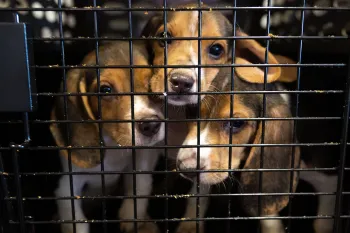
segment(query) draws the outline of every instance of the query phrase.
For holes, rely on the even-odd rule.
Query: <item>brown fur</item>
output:
[[[198,16],[197,11],[176,11],[167,13],[167,31],[174,37],[198,37]],[[192,64],[191,58],[198,58],[198,40],[193,40],[174,40],[168,45],[167,58],[167,65],[187,65]],[[214,40],[202,40],[201,45],[201,65],[223,64],[226,63],[230,55],[231,47],[228,40],[223,40],[218,39]],[[219,12],[211,11],[213,12],[203,11],[202,16],[202,37],[214,37],[231,36],[233,33],[232,26],[228,20]],[[163,19],[162,15],[156,15],[149,21],[144,30],[143,35],[147,37],[158,36],[158,34],[164,31]],[[151,58],[154,65],[164,65],[164,48],[160,46],[158,41],[154,40],[149,43],[150,48]],[[164,92],[164,68],[158,68],[154,70],[154,75],[151,80],[151,90],[154,92]],[[204,75],[201,80],[201,91],[207,91],[212,81],[218,73],[219,68],[201,68]],[[214,59],[209,56],[208,49],[215,42],[223,46],[224,52],[219,59]],[[169,75],[175,69],[184,74],[193,75],[194,68],[185,68],[181,69],[175,68],[167,68],[167,77],[169,82]],[[188,4],[180,7],[195,7],[197,4]]]
[[[281,64],[295,64],[295,62],[288,58],[283,56],[277,55],[273,55],[270,51],[265,61],[266,49],[261,46],[258,42],[252,39],[241,39],[237,44],[236,48],[237,52],[235,60],[235,63],[241,65],[252,65],[256,63],[249,60],[249,52],[257,59],[259,63],[264,64],[274,65]],[[293,82],[297,79],[296,71],[296,67],[280,67],[270,66],[267,70],[266,82],[269,83],[277,81],[284,82]],[[264,83],[265,79],[264,72],[266,67],[255,67],[253,66],[249,67],[237,66],[236,71],[237,75],[242,79],[247,81],[251,83]],[[247,34],[237,29],[237,36],[247,37]]]
[[[99,135],[99,128],[97,123],[69,123],[69,130],[71,139],[69,143],[66,137],[67,133],[66,128],[66,124],[58,124],[56,123],[49,126],[57,145],[61,147],[67,146],[78,147],[99,147],[103,145],[103,139],[101,145]],[[98,119],[98,96],[67,96],[67,120],[94,120]],[[101,120],[131,120],[131,97],[127,95],[123,96],[101,96]],[[67,93],[98,93],[96,71],[93,69],[71,69],[67,75]],[[107,45],[99,49],[99,55],[100,65],[129,65],[129,47],[127,42],[115,42]],[[107,82],[117,92],[130,92],[130,74],[129,69],[115,68],[105,68],[100,70],[100,86]],[[131,145],[131,123],[102,123],[101,127],[115,142],[126,146]],[[80,167],[86,168],[93,167],[100,164],[100,149],[77,150],[75,149],[71,151],[71,157],[72,163]],[[151,73],[151,69],[134,68],[134,92],[147,92],[149,80]],[[147,65],[148,57],[146,49],[142,44],[134,43],[133,52],[133,65]],[[63,97],[58,97],[54,108],[51,115],[51,120],[65,120],[64,109],[65,104]],[[96,64],[95,50],[86,56],[82,63],[87,66]],[[68,157],[68,151],[63,149],[63,155]],[[60,90],[62,93],[64,83],[62,83]],[[145,96],[145,102],[149,100]]]
[[[234,94],[233,99],[233,118],[253,118],[262,117],[263,105],[263,94]],[[293,122],[284,120],[271,120],[265,122],[265,127],[264,144],[284,144],[293,143]],[[221,119],[226,119],[230,117],[230,95],[220,95],[206,96],[201,103],[201,112],[202,118]],[[232,147],[231,162],[231,168],[238,168],[243,163],[243,168],[248,169],[256,169],[260,168],[261,147]],[[292,147],[264,147],[264,159],[263,168],[277,169],[280,168],[291,168]],[[289,192],[290,178],[290,171],[284,172],[264,172],[262,178],[263,183],[261,192],[266,193],[277,193]],[[205,140],[204,144],[229,144],[229,133],[224,126],[225,122],[221,121],[210,121],[206,123],[201,123],[201,137],[205,136]],[[232,134],[232,144],[261,144],[262,126],[262,122],[256,121],[247,121],[240,131]],[[288,117],[292,116],[288,105],[280,94],[266,94],[266,117],[275,118]],[[209,155],[210,161],[209,170],[229,169],[229,147],[212,147]],[[289,196],[261,196],[262,214],[265,215],[276,214],[288,204]],[[242,191],[246,193],[255,193],[259,192],[259,172],[241,172],[240,181],[242,185]],[[263,91],[263,84],[249,83],[239,78],[236,73],[234,80],[234,91]],[[202,182],[210,184],[215,184],[221,182],[228,177],[228,172],[213,172],[200,174]],[[258,196],[242,196],[242,204],[244,208],[251,216],[258,216],[257,202]],[[194,123],[190,125],[190,132],[186,140],[197,138],[197,125]],[[299,148],[295,148],[294,168],[298,168],[300,164]],[[230,68],[222,69],[217,77],[220,80],[225,79],[221,76],[230,76]],[[298,173],[294,171],[293,182],[293,190],[294,192],[298,182]],[[269,83],[266,90],[277,90],[276,83]],[[282,73],[290,75],[289,71],[284,70]],[[230,82],[224,90],[229,91]],[[204,103],[209,100],[209,104]],[[205,153],[201,152],[202,157]],[[206,135],[202,135],[206,131]]]

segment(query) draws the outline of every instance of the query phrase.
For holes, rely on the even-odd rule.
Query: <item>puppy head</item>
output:
[[[107,94],[100,97],[100,110],[98,96],[87,95],[79,96],[67,96],[67,119],[75,121],[84,121],[101,119],[102,121],[125,120],[131,120],[131,95],[107,95],[111,93],[127,93],[131,91],[131,78],[129,69],[121,68],[100,68],[100,88],[98,89],[96,69],[74,69],[69,71],[67,77],[67,92],[83,94],[90,93],[98,93]],[[132,145],[132,124],[128,122],[110,122],[102,123],[100,128],[97,123],[86,123],[69,123],[69,129],[66,125],[60,124],[52,124],[50,127],[52,133],[58,146],[96,147],[105,145],[119,145],[128,146]],[[105,66],[112,65],[116,66],[121,65],[129,65],[129,47],[127,42],[119,42],[102,47],[99,51],[99,64]],[[164,126],[159,122],[143,122],[139,123],[135,123],[135,145],[151,145],[158,142],[164,138]],[[154,106],[146,96],[136,95],[134,98],[134,116],[136,120],[158,120],[163,117],[161,112],[155,104]],[[90,149],[86,150],[72,150],[71,158],[73,163],[80,167],[92,167],[100,163],[100,149]],[[151,69],[134,68],[134,75],[133,82],[135,92],[147,92],[151,73]],[[134,65],[147,65],[147,53],[144,47],[140,44],[134,44],[133,51]],[[62,96],[57,101],[52,113],[52,120],[64,119],[64,100]],[[91,52],[85,58],[82,64],[89,65],[96,65],[96,61],[95,52]],[[66,137],[68,128],[70,133],[70,142],[69,145]],[[63,155],[67,156],[67,151],[63,151]],[[102,135],[102,144],[100,142],[100,135]],[[64,91],[62,83],[61,91]]]
[[[164,79],[166,79],[168,92],[176,93],[176,95],[169,95],[168,100],[170,104],[177,105],[196,104],[198,99],[196,95],[187,95],[194,92],[198,92],[198,82],[201,81],[201,91],[207,91],[212,81],[218,72],[218,68],[201,68],[199,76],[199,68],[167,68],[165,73],[165,68],[156,68],[151,81],[151,90],[154,92],[165,92]],[[198,57],[200,53],[201,64],[205,65],[224,64],[229,57],[230,51],[229,41],[220,39],[206,40],[201,40],[201,47],[200,52],[198,46],[198,39],[190,40],[168,40],[167,45],[167,65],[199,65]],[[144,30],[143,35],[147,37],[151,36],[171,38],[192,37],[198,37],[198,28],[199,22],[198,15],[198,11],[177,11],[167,13],[166,34],[165,27],[162,15],[157,15],[150,19]],[[216,11],[202,11],[202,25],[201,29],[202,37],[223,37],[232,35],[232,26],[225,16]],[[150,44],[150,48],[153,58],[153,65],[164,65],[165,44],[164,40],[153,40]],[[189,4],[181,7],[197,7],[197,4]]]
[[[208,171],[213,170],[225,170],[239,168],[242,164],[245,169],[255,169],[260,168],[261,147],[252,147],[236,146],[231,148],[231,155],[228,147],[222,145],[230,145],[230,136],[232,145],[243,144],[284,144],[293,143],[293,122],[285,120],[266,120],[264,128],[261,121],[240,120],[240,118],[255,118],[262,117],[263,105],[263,94],[234,94],[232,104],[230,94],[213,97],[206,96],[202,101],[201,108],[202,118],[221,119],[223,121],[210,121],[201,123],[199,144],[197,140],[197,123],[191,124],[189,133],[183,145],[207,145],[200,148],[200,159],[197,154],[197,148],[181,148],[177,158],[178,169],[186,171],[197,170],[197,159],[199,159],[199,169]],[[282,168],[291,168],[292,147],[264,147],[263,152],[264,159],[263,168],[277,169]],[[289,192],[290,172],[264,172],[263,177],[262,192]],[[287,101],[279,94],[266,94],[266,111],[265,116],[270,118],[292,117]],[[288,203],[288,197],[282,196],[272,196],[270,197],[262,197],[263,214],[275,214]],[[234,81],[234,91],[263,91],[263,81],[258,83],[256,78],[249,82],[249,77],[241,78],[236,73]],[[259,182],[258,172],[242,172],[240,179],[244,192],[258,192]],[[228,176],[228,172],[206,172],[200,174],[200,181],[209,184],[216,184],[225,180]],[[243,204],[248,213],[252,215],[257,215],[257,197],[243,197]],[[296,79],[295,73],[284,69],[283,73],[286,77],[279,76],[276,81]],[[268,90],[277,90],[277,83],[267,81]],[[299,166],[299,151],[296,147],[294,167]],[[218,75],[230,76],[230,69],[222,69]],[[297,182],[297,174],[293,180],[295,189]],[[230,118],[231,106],[233,111],[233,118]],[[263,129],[264,129],[264,141],[261,141]],[[222,147],[209,147],[214,144]],[[226,91],[230,90],[227,84]],[[228,165],[231,158],[231,166]],[[209,104],[204,103],[208,100]]]

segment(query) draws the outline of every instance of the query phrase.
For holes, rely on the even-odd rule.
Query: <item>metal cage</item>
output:
[[[313,232],[313,222],[317,219],[333,219],[332,233],[350,232],[349,171],[348,144],[350,86],[350,55],[348,29],[344,28],[345,34],[331,32],[313,35],[304,35],[311,22],[307,15],[314,10],[328,13],[328,19],[334,24],[348,20],[335,17],[348,14],[350,6],[342,1],[333,1],[323,6],[313,1],[301,0],[294,3],[278,4],[271,0],[264,2],[235,0],[209,3],[210,7],[204,7],[197,1],[198,7],[188,8],[175,8],[167,0],[135,6],[132,0],[123,1],[124,6],[103,5],[106,1],[93,0],[68,6],[63,0],[59,0],[51,5],[26,4],[13,1],[0,9],[0,18],[4,23],[0,23],[0,36],[18,44],[26,44],[25,48],[17,53],[7,44],[0,44],[1,51],[7,51],[0,56],[2,64],[9,58],[15,64],[24,65],[26,70],[20,73],[11,73],[17,66],[10,72],[10,67],[0,64],[1,70],[0,86],[12,91],[0,94],[4,103],[0,104],[1,113],[0,170],[0,232],[36,233],[53,231],[58,233],[60,224],[77,223],[90,224],[91,232],[118,232],[118,224],[124,221],[115,217],[121,200],[132,199],[136,211],[138,198],[148,198],[150,202],[149,210],[151,219],[138,219],[137,214],[128,222],[155,222],[162,232],[172,232],[179,222],[195,221],[198,227],[200,222],[206,222],[206,232],[262,232],[258,221],[264,219],[279,219],[283,221],[286,232]],[[167,43],[174,38],[148,38],[140,37],[136,27],[143,27],[147,18],[156,12],[163,13],[164,26],[167,21],[167,13],[173,11],[197,11],[199,24],[198,36],[194,38],[175,38],[177,40],[197,40],[199,51],[204,40],[211,39],[202,36],[202,11],[225,11],[235,30],[239,27],[253,35],[245,37],[231,36],[224,38],[233,41],[232,55],[237,40],[254,39],[263,43],[266,48],[265,63],[257,66],[262,68],[265,76],[264,90],[259,92],[264,97],[263,116],[257,119],[245,119],[265,122],[273,119],[266,116],[266,96],[270,94],[291,94],[293,117],[279,120],[293,120],[296,128],[292,144],[276,145],[282,147],[299,147],[304,160],[312,161],[312,156],[323,158],[325,162],[312,168],[301,168],[297,171],[317,171],[337,175],[337,184],[335,192],[318,192],[305,182],[300,182],[296,193],[290,188],[289,193],[262,193],[262,176],[271,169],[258,168],[260,193],[244,194],[237,192],[237,182],[226,182],[225,187],[217,185],[212,193],[205,195],[212,199],[206,217],[200,219],[199,186],[196,195],[185,195],[189,182],[181,180],[184,184],[174,187],[169,184],[172,175],[181,172],[169,170],[167,150],[173,146],[153,146],[164,151],[156,170],[151,172],[136,170],[135,150],[149,147],[135,146],[135,133],[131,133],[133,146],[123,147],[132,150],[133,167],[131,172],[106,172],[103,165],[100,172],[89,172],[85,174],[101,176],[103,195],[78,197],[73,194],[72,177],[84,174],[83,172],[62,172],[59,165],[58,151],[68,149],[70,158],[71,151],[82,148],[55,146],[49,132],[49,124],[56,123],[67,125],[80,123],[68,120],[49,120],[54,97],[66,97],[80,93],[57,92],[61,80],[66,86],[67,72],[70,68],[96,70],[99,87],[100,69],[107,67],[98,65],[90,67],[79,65],[83,56],[95,48],[98,56],[100,45],[114,40],[128,41],[131,54],[134,41],[164,40],[165,46],[164,67],[164,72],[173,66],[167,64]],[[70,176],[71,196],[59,199],[71,200],[74,209],[74,200],[81,199],[98,203],[100,207],[86,220],[75,219],[74,212],[72,221],[57,219],[54,192],[60,176]],[[279,65],[297,67],[297,79],[291,91],[275,91],[267,90],[266,76],[270,65],[266,63],[268,50],[289,56],[298,61],[296,65]],[[237,207],[237,198],[244,195],[257,195],[260,202],[262,196],[285,195],[290,197],[289,204],[278,217],[249,216]],[[133,174],[134,186],[133,195],[124,195],[117,191],[110,195],[105,193],[104,176],[112,173]],[[39,15],[41,19],[46,17],[46,12],[53,12],[56,20],[52,27],[58,32],[48,37],[38,34],[30,35],[27,22],[21,18],[33,13]],[[271,14],[278,11],[281,15],[285,11],[298,12],[297,31],[289,32],[288,25],[284,25],[285,36],[279,34]],[[127,28],[116,36],[103,34],[104,24],[99,23],[104,12],[115,13],[112,17],[118,17],[127,22]],[[154,178],[154,189],[152,195],[136,196],[136,174],[152,174]],[[334,215],[317,215],[318,196],[335,196]],[[68,36],[65,32],[64,19],[69,14],[81,15],[79,26],[85,33]],[[183,202],[189,198],[196,198],[196,218],[182,218]],[[194,109],[195,117],[185,121],[201,123],[219,119],[202,119],[199,107]],[[252,144],[233,144],[230,136],[230,144],[208,146],[215,147],[228,147],[230,152],[235,147],[253,147]],[[101,130],[101,93],[87,93],[98,96],[98,119],[89,123],[98,123]],[[21,25],[21,34],[12,34],[4,25],[14,27]],[[236,95],[248,93],[233,90],[234,84],[228,92],[220,91],[216,94],[227,94]],[[130,95],[132,107],[135,94],[131,80],[131,93],[119,93],[114,95]],[[122,67],[129,69],[132,77],[136,66],[132,64],[132,54],[129,65]],[[245,169],[225,169],[233,177]],[[201,64],[201,52],[199,52],[198,65],[189,66],[195,68],[211,66]],[[166,102],[169,94],[166,87],[164,93],[150,93],[164,96]],[[262,148],[274,145],[264,144],[264,136],[261,143],[253,146]],[[227,65],[215,65],[214,67],[240,67],[235,63]],[[294,168],[274,170],[293,174]],[[200,158],[200,149],[209,145],[194,145]],[[128,121],[133,126],[137,123],[131,110],[132,120]],[[201,172],[197,159],[197,182]],[[45,27],[32,21],[31,26],[40,28]],[[168,119],[168,107],[165,107],[164,118]],[[201,101],[200,91],[196,93],[200,107]],[[262,15],[266,25],[260,28]],[[107,149],[103,146],[83,149]],[[196,134],[200,142],[200,126]],[[15,80],[8,75],[20,76]],[[165,143],[168,134],[165,126]],[[174,120],[162,120],[166,124]],[[230,120],[234,110],[231,106]],[[232,70],[231,79],[236,74]],[[202,89],[199,81],[198,90]]]

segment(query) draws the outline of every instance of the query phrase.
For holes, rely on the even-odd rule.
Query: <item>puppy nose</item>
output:
[[[154,135],[158,133],[161,125],[161,122],[146,121],[144,122],[139,122],[138,124],[138,128],[141,134],[142,134],[149,137]],[[145,119],[142,120],[154,120],[155,118],[145,118]],[[157,120],[160,118],[156,118],[157,119]]]
[[[176,74],[172,75],[170,80],[173,91],[177,92],[178,93],[188,93],[191,89],[194,83],[194,79],[192,77],[181,75]]]

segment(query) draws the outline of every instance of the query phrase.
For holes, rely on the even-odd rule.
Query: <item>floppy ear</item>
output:
[[[157,14],[151,17],[145,26],[141,34],[141,36],[146,37],[155,36],[155,34],[158,29],[162,24],[163,23],[163,19],[161,14],[157,13]]]
[[[55,140],[56,144],[60,147],[74,146],[81,147],[88,147],[101,146],[99,140],[98,125],[95,123],[69,123],[68,132],[67,131],[66,123],[54,123],[50,125],[50,130]],[[67,96],[67,120],[75,121],[88,120],[96,120],[90,106],[89,101],[87,96]],[[73,149],[71,152],[71,160],[74,165],[84,168],[90,168],[100,164],[100,149],[87,149],[81,150]],[[67,93],[87,93],[87,82],[86,71],[81,69],[76,69],[74,70],[70,70],[67,75]],[[63,97],[58,97],[51,115],[51,120],[64,120],[64,113],[65,115],[64,107],[65,103]],[[62,150],[63,155],[68,158],[68,150]],[[68,133],[69,131],[70,139],[70,143],[68,143]],[[61,86],[61,91],[63,92],[63,83]]]
[[[278,81],[283,82],[293,82],[297,80],[297,67],[281,67],[281,75],[278,79]],[[279,64],[296,64],[296,62],[289,58],[284,56],[279,55],[275,55],[275,57],[277,60]]]
[[[242,65],[250,65],[258,63],[265,63],[265,48],[261,46],[258,42],[252,39],[243,39],[241,40],[237,40],[236,45],[236,54],[235,63]],[[260,68],[261,67],[236,67],[235,70],[238,76],[242,79],[248,82],[253,83],[264,83],[264,67]],[[278,80],[281,75],[281,67],[268,67],[267,80],[267,84]],[[268,55],[268,64],[278,64],[277,60],[273,54],[269,52]],[[237,29],[236,34],[238,36],[249,36],[241,31]]]
[[[257,169],[261,168],[270,169],[290,169],[292,164],[292,147],[269,147],[271,146],[263,148],[263,167],[260,167],[261,147],[252,147],[244,166],[245,169]],[[293,142],[293,121],[283,121],[271,120],[265,122],[265,127],[264,144],[288,144]],[[265,171],[262,174],[262,188],[261,192],[266,193],[288,193],[290,190],[290,171],[281,171],[277,172]],[[289,200],[289,196],[284,196],[261,196],[261,214],[266,216],[276,214],[288,204]],[[255,193],[259,192],[259,171],[254,171],[252,172],[242,172],[240,179],[245,193]],[[290,117],[291,115],[287,105],[280,104],[275,106],[267,106],[268,108],[267,116],[271,118]],[[251,216],[258,216],[258,196],[244,196],[242,201],[243,207]],[[255,137],[254,144],[261,144],[262,126],[261,121],[258,126],[257,132]],[[295,147],[294,168],[298,168],[300,165],[300,161],[299,148]],[[298,181],[298,173],[294,171],[293,180],[293,192],[295,191]]]

